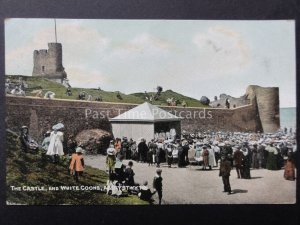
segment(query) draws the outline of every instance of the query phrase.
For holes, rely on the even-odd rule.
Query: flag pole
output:
[[[55,27],[55,40],[57,44],[57,36],[56,23],[56,19],[54,19]]]

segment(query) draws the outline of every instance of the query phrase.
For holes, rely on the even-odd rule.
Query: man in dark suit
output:
[[[233,158],[235,162],[236,172],[237,170],[237,175],[239,179],[242,177],[243,171],[242,172],[243,168],[242,165],[244,157],[244,155],[242,151],[240,151],[241,147],[242,146],[237,146],[237,150],[234,153]]]
[[[227,192],[228,194],[229,195],[234,193],[231,190],[231,188],[229,180],[231,168],[231,163],[226,157],[222,156],[221,158],[220,169],[219,176],[222,176],[223,186],[224,184],[224,191],[222,192]]]

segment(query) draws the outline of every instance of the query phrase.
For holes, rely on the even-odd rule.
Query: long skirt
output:
[[[278,170],[277,160],[277,156],[273,153],[271,151],[268,155],[267,161],[267,165],[266,166],[268,170]]]

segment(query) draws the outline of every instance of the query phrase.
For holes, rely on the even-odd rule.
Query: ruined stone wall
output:
[[[210,106],[213,107],[225,108],[226,106],[226,99],[229,99],[230,103],[230,108],[234,108],[244,106],[249,104],[249,100],[244,97],[246,96],[242,96],[238,98],[233,97],[229,95],[223,94],[221,94],[218,100],[214,101],[210,103]]]
[[[181,129],[189,132],[202,131],[208,131],[206,130],[215,131],[262,131],[257,116],[255,106],[251,105],[246,105],[248,106],[239,107],[235,109],[206,108],[186,107],[188,108],[178,107],[161,107],[161,108],[183,118],[181,125]]]
[[[211,103],[210,106],[215,107],[219,104],[220,109],[225,107],[225,101],[228,97],[230,101],[230,107],[231,109],[235,103],[238,106],[252,104],[254,108],[252,111],[256,112],[257,123],[259,124],[259,130],[268,133],[268,132],[272,133],[278,131],[280,128],[279,102],[279,87],[262,87],[255,85],[251,85],[247,87],[246,94],[239,98],[234,98],[228,95],[224,94],[220,95],[220,99]]]
[[[56,123],[61,122],[65,124],[65,134],[78,134],[81,130],[99,128],[111,132],[111,125],[107,118],[112,118],[136,106],[133,104],[110,103],[100,102],[92,102],[73,100],[53,100],[30,97],[20,97],[6,96],[6,109],[7,113],[6,120],[6,126],[12,130],[19,131],[20,126],[25,125],[30,128],[30,134],[37,140],[42,140],[42,134],[51,128]],[[214,131],[255,131],[260,130],[260,125],[257,119],[255,106],[249,105],[240,108],[232,109],[197,108],[169,107],[162,107],[163,109],[183,118],[181,124],[182,129],[188,132],[213,130]]]

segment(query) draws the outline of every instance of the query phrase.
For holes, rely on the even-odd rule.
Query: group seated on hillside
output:
[[[157,192],[151,192],[150,188],[147,186],[148,182],[144,181],[142,185],[140,185],[134,181],[134,176],[135,174],[132,169],[133,164],[130,160],[127,167],[118,159],[116,159],[114,170],[109,173],[109,178],[107,182],[107,194],[109,194],[116,197],[128,196],[130,194],[134,195],[138,195],[139,198],[150,203],[154,202],[153,201],[152,196]]]

